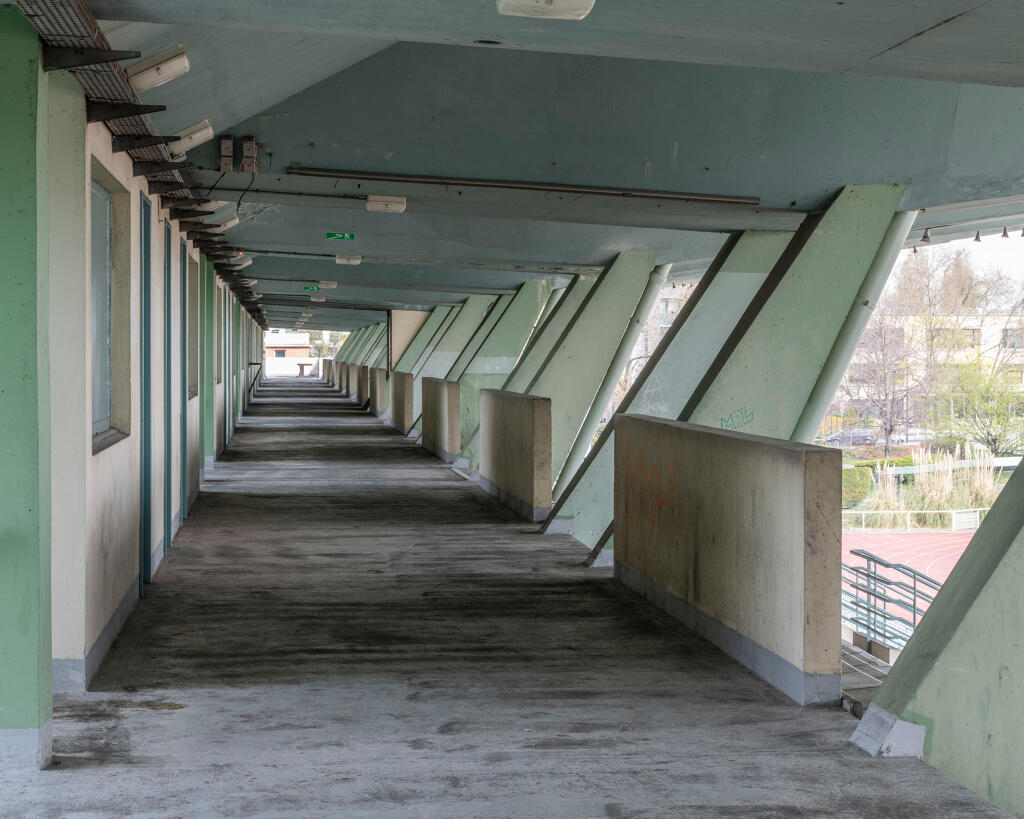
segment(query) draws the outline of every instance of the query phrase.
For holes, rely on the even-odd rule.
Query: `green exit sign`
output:
[[[304,286],[303,289],[305,291],[319,291],[321,287],[317,286]]]
[[[325,234],[327,239],[340,240],[355,240],[355,233],[329,232]]]

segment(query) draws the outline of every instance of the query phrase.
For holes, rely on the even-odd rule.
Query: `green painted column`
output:
[[[460,419],[461,451],[460,462],[475,470],[477,464],[476,451],[469,445],[475,440],[479,422],[479,390],[500,388],[508,378],[520,357],[544,307],[550,301],[551,285],[550,280],[536,279],[526,282],[521,286],[474,355],[458,376],[460,387]]]
[[[1024,779],[1021,775],[1020,751],[1024,744],[1024,709],[1020,680],[1024,679],[1024,653],[1021,649],[1021,636],[1024,632],[1024,608],[1021,604],[1021,579],[1024,575],[1024,469],[1016,469],[893,666],[853,736],[854,742],[872,754],[918,756],[1015,816],[1024,816]]]
[[[48,304],[47,81],[42,71],[39,40],[33,26],[13,6],[0,6],[0,94],[3,110],[0,120],[0,245],[3,249],[3,298],[0,302],[0,443],[0,769],[41,768],[50,762],[52,694],[50,527]]]
[[[216,341],[214,337],[215,321],[215,299],[216,283],[215,274],[212,264],[206,257],[202,255],[200,271],[200,417],[202,468],[213,469],[216,455],[215,418],[215,371]]]
[[[792,232],[748,232],[739,237],[728,240],[684,309],[680,312],[619,406],[618,411],[674,419],[685,405],[792,238]],[[588,548],[593,548],[612,523],[614,467],[614,423],[609,423],[557,501],[546,524],[548,533],[570,532]]]

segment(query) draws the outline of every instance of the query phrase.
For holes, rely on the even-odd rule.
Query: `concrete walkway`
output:
[[[266,387],[218,464],[171,552],[86,695],[58,698],[55,725],[56,766],[37,775],[0,777],[1,815],[290,816],[1004,816],[943,775],[917,761],[870,759],[847,742],[856,721],[840,709],[800,709],[703,641],[615,587],[608,569],[582,569],[583,550],[568,537],[544,537],[418,447],[321,386]]]

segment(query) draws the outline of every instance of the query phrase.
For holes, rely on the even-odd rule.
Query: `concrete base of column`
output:
[[[0,771],[36,770],[47,767],[52,759],[52,720],[48,720],[41,728],[21,729],[0,729]]]

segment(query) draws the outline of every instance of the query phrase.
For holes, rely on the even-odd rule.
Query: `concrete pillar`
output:
[[[51,630],[49,376],[47,302],[48,298],[47,81],[41,66],[40,42],[34,29],[17,8],[0,5],[0,99],[4,99],[0,128],[0,243],[4,256],[4,300],[0,308],[0,382],[4,387],[0,392],[0,767],[6,770],[42,767],[50,762],[52,699]]]

